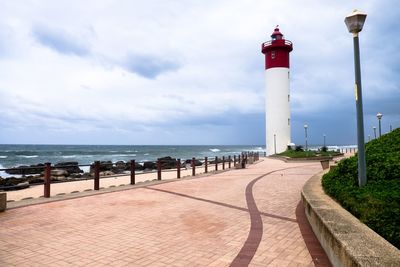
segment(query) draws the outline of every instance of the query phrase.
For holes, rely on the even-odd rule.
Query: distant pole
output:
[[[368,135],[368,141],[371,141],[371,137],[372,136]]]
[[[274,154],[277,154],[276,147],[276,134],[274,134]]]
[[[305,151],[309,150],[308,149],[308,137],[307,133],[308,125],[306,124],[304,125],[305,133]]]
[[[381,119],[383,115],[381,113],[377,113],[377,115],[376,115],[378,119],[379,125],[379,137],[381,137]]]
[[[376,134],[376,128],[377,127],[373,126],[374,135],[374,139],[378,138],[377,137]]]
[[[324,133],[323,138],[323,146],[326,147],[326,136]]]
[[[392,132],[392,125],[390,125],[390,132]]]

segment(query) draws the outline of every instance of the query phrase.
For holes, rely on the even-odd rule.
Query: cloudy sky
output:
[[[265,85],[264,58],[260,51],[261,43],[268,40],[275,26],[279,25],[286,38],[295,44],[291,57],[292,138],[295,143],[302,144],[304,139],[304,123],[309,125],[310,143],[320,144],[325,133],[329,144],[356,144],[356,113],[354,95],[353,43],[344,23],[344,17],[356,8],[368,13],[365,27],[360,36],[366,140],[373,132],[372,127],[377,125],[376,112],[383,113],[382,125],[384,133],[389,130],[389,125],[400,128],[400,8],[397,2],[381,0],[359,1],[340,0],[336,1],[204,0],[128,0],[58,1],[48,0],[0,0],[0,143],[81,144],[265,144]]]

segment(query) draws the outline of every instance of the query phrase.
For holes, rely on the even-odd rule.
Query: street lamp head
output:
[[[304,128],[308,128],[308,125],[306,124],[305,123]]]
[[[375,131],[376,127],[375,126],[372,127]]]
[[[363,26],[367,16],[367,14],[361,12],[355,9],[355,10],[345,18],[345,23],[350,33],[356,34],[362,30]]]
[[[379,121],[382,117],[384,115],[380,113],[377,113],[376,117],[377,117]]]

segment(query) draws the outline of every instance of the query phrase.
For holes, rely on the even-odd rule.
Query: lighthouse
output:
[[[290,77],[289,58],[289,53],[293,50],[292,42],[285,40],[283,35],[277,26],[271,36],[271,40],[262,44],[262,52],[265,56],[266,91],[266,147],[267,155],[271,155],[285,151],[291,142],[290,100],[290,96],[289,81]]]

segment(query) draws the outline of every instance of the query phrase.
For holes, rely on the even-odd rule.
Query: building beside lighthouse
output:
[[[262,44],[262,52],[265,56],[266,91],[266,147],[267,155],[271,155],[285,151],[291,142],[290,100],[290,93],[289,82],[290,78],[289,55],[293,48],[292,43],[284,38],[278,27],[277,26],[271,36],[271,40]]]

